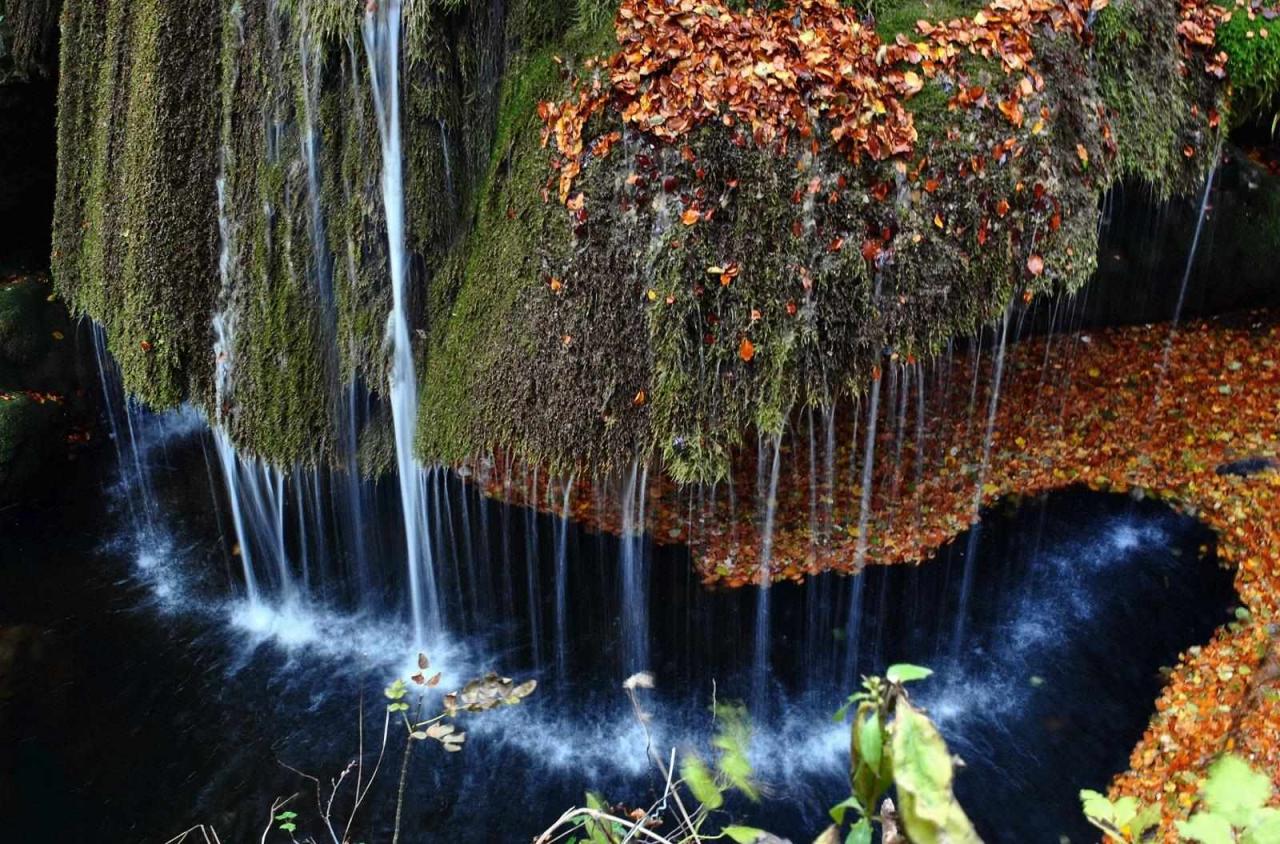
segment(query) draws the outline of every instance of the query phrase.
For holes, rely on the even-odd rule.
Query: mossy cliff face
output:
[[[614,51],[613,3],[596,0],[525,0],[513,3],[418,0],[404,5],[403,106],[411,320],[421,381],[420,457],[452,462],[498,446],[555,464],[615,465],[637,455],[660,455],[681,480],[709,480],[723,473],[727,454],[749,430],[777,433],[796,406],[860,395],[886,362],[933,355],[950,338],[992,324],[1025,295],[1079,287],[1095,268],[1098,197],[1121,174],[1133,175],[1173,194],[1199,186],[1216,142],[1210,121],[1224,89],[1184,54],[1177,38],[1178,10],[1155,0],[1120,0],[1099,14],[1092,33],[1039,32],[1033,73],[1008,75],[997,62],[970,55],[908,102],[920,140],[903,160],[854,165],[832,148],[763,149],[720,125],[699,128],[676,144],[657,142],[605,111],[587,128],[589,138],[622,132],[608,155],[588,156],[574,191],[584,194],[581,215],[557,203],[553,151],[542,146],[538,102],[566,98],[573,80],[604,72],[585,61]],[[362,25],[365,4],[353,0],[196,0],[177,13],[158,1],[69,5],[63,19],[55,278],[77,309],[104,323],[129,389],[156,406],[197,400],[248,450],[279,463],[347,460],[355,421],[344,416],[343,386],[357,381],[381,392],[388,373],[385,327],[390,303],[378,136]],[[890,38],[938,9],[897,2],[881,12],[880,37]],[[1026,120],[1015,126],[1001,118],[995,103],[1029,83]],[[385,453],[385,419],[357,433],[365,454]],[[948,107],[960,87],[990,91],[983,104]],[[714,213],[685,224],[691,202]],[[973,14],[978,5],[957,3],[946,14]],[[215,344],[227,375],[219,383]]]

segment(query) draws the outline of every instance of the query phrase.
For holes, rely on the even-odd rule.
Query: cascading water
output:
[[[974,496],[973,513],[975,520],[980,511],[988,471],[990,467],[992,444],[1003,376],[1008,335],[1009,311],[1003,313],[993,368],[987,416],[985,428],[980,466]],[[964,567],[959,597],[959,607],[951,640],[952,656],[957,659],[966,645],[966,615],[972,590],[976,564],[977,546],[981,531],[980,524],[971,531]]]
[[[645,531],[646,527],[648,494],[648,466],[635,461],[631,465],[621,496],[621,549],[623,626],[622,633],[623,668],[626,674],[649,669],[649,652],[648,561]]]
[[[555,608],[556,630],[555,653],[557,673],[563,679],[567,676],[568,578],[568,549],[570,505],[575,476],[571,473],[564,485],[558,525],[555,537]]]
[[[759,584],[756,592],[755,631],[753,650],[752,701],[756,708],[768,707],[768,680],[770,668],[771,625],[770,606],[773,573],[772,562],[778,489],[781,461],[781,435],[775,435],[772,440],[772,455],[769,472],[768,491],[764,503],[760,542]]]
[[[401,0],[388,0],[370,7],[366,14],[363,31],[382,151],[382,184],[389,252],[389,267],[394,304],[386,326],[392,354],[389,390],[405,537],[412,623],[416,643],[424,643],[428,634],[439,630],[440,610],[433,569],[428,551],[424,501],[424,479],[413,454],[418,405],[417,384],[408,317],[408,271],[400,108],[400,68]]]

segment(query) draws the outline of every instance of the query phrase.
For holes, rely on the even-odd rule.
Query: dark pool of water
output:
[[[827,807],[846,795],[847,737],[829,717],[859,676],[900,660],[930,665],[938,673],[915,690],[966,765],[957,778],[958,793],[986,841],[1093,840],[1078,811],[1077,790],[1106,785],[1142,733],[1162,681],[1158,670],[1225,620],[1233,598],[1230,575],[1199,553],[1213,538],[1201,525],[1154,503],[1088,492],[1066,492],[987,514],[977,535],[962,537],[922,566],[870,570],[860,582],[830,576],[771,589],[768,670],[762,683],[754,650],[757,598],[754,590],[708,591],[698,585],[681,550],[649,548],[649,651],[657,686],[647,697],[656,747],[706,747],[712,699],[747,699],[756,720],[752,754],[767,797],[759,804],[733,804],[739,819],[806,842],[822,829]],[[305,600],[290,610],[247,609],[230,595],[234,578],[196,434],[172,445],[161,504],[170,530],[142,538],[122,529],[128,511],[106,491],[104,470],[85,465],[50,508],[0,512],[0,653],[11,653],[0,666],[0,812],[8,841],[162,842],[199,821],[215,825],[225,842],[259,840],[272,797],[310,788],[279,761],[327,778],[340,772],[355,750],[361,696],[371,733],[380,729],[381,688],[410,662],[409,638],[397,612],[396,567],[379,571],[376,600],[351,602],[352,589],[316,588],[344,610]],[[450,479],[452,538],[438,559],[452,634],[432,648],[450,683],[489,667],[542,684],[521,708],[467,718],[470,743],[457,755],[422,746],[411,764],[404,841],[528,841],[590,787],[632,805],[648,804],[663,785],[645,761],[643,735],[620,688],[625,672],[618,541],[568,528],[564,626],[555,625],[556,522],[466,497]],[[389,793],[382,789],[355,840],[387,840]],[[957,599],[967,565],[975,587],[965,608]],[[398,775],[399,749],[382,785]]]

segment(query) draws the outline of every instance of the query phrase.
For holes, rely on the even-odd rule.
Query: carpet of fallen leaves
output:
[[[869,401],[831,417],[802,413],[781,443],[770,576],[796,580],[823,570],[855,571],[862,565],[920,561],[975,522],[981,506],[1074,485],[1158,497],[1206,523],[1217,535],[1217,557],[1236,571],[1235,584],[1247,616],[1219,630],[1212,641],[1183,654],[1156,706],[1156,714],[1114,790],[1166,805],[1166,820],[1187,814],[1209,761],[1231,748],[1280,778],[1280,511],[1280,313],[1256,313],[1232,320],[1118,329],[1028,339],[1007,348],[997,412],[989,414],[996,350],[959,354],[928,369],[911,361],[886,362],[881,384],[868,510],[864,518],[861,503]],[[646,492],[646,524],[656,542],[689,542],[706,584],[738,586],[761,578],[761,531],[773,457],[772,441],[743,450],[735,462],[733,488],[683,490],[656,478]],[[495,496],[556,512],[562,507],[564,478],[534,477],[531,467],[499,461],[483,480]],[[623,478],[604,483],[576,480],[570,504],[572,517],[609,533],[620,531]],[[1220,466],[1259,457],[1252,475],[1222,473]]]
[[[1034,86],[1044,83],[1031,67],[1037,30],[1068,31],[1085,38],[1087,15],[1108,5],[1108,0],[995,0],[971,17],[939,22],[917,21],[915,38],[900,33],[887,44],[858,10],[837,0],[800,0],[769,11],[734,12],[721,0],[623,0],[614,25],[620,50],[607,62],[607,75],[593,72],[566,101],[540,103],[544,144],[555,138],[560,201],[580,213],[584,197],[570,195],[588,154],[602,159],[623,136],[611,130],[588,143],[584,137],[590,118],[611,105],[627,128],[673,144],[694,129],[715,122],[744,129],[755,145],[785,153],[794,142],[818,151],[821,130],[852,163],[913,155],[918,133],[904,102],[920,92],[928,79],[953,76],[959,59],[967,54],[999,62],[1006,75],[1025,73]],[[1214,50],[1215,27],[1224,10],[1211,0],[1180,0],[1177,29],[1184,54],[1202,53],[1206,72],[1220,78],[1225,75],[1226,54]],[[1025,118],[1019,99],[1032,92],[1016,87],[993,104],[1010,124],[1021,127]],[[951,106],[966,106],[983,99],[983,90],[960,86],[953,93]],[[1042,122],[1051,118],[1046,112],[1032,117]],[[593,58],[584,69],[600,69]]]

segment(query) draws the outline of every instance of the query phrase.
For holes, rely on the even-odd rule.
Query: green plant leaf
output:
[[[899,663],[889,667],[886,672],[886,678],[893,683],[901,684],[927,678],[933,674],[932,670],[925,667],[904,663]]]
[[[724,802],[722,791],[717,784],[711,771],[701,758],[694,754],[687,754],[683,760],[680,771],[681,776],[697,800],[710,811],[719,808]]]
[[[1115,819],[1115,807],[1106,796],[1096,791],[1086,789],[1079,792],[1084,814],[1089,818],[1104,822],[1113,823]]]
[[[1157,826],[1160,822],[1162,815],[1160,805],[1144,805],[1128,823],[1133,840],[1138,841],[1142,840],[1146,832]]]
[[[737,825],[731,825],[726,827],[722,830],[722,834],[727,836],[734,841],[740,844],[752,844],[766,834],[763,830],[756,828]]]
[[[981,840],[952,792],[953,771],[951,758],[942,736],[928,718],[903,699],[896,703],[891,745],[894,779],[900,800],[900,813],[907,835],[914,844],[981,844]]]
[[[871,710],[866,717],[862,717],[863,713],[859,712],[859,718],[856,722],[857,738],[858,761],[877,773],[881,767],[883,752],[883,735],[882,724],[878,712]]]
[[[1261,810],[1254,815],[1250,825],[1241,838],[1241,844],[1280,844],[1280,809],[1268,809]]]
[[[1193,841],[1198,841],[1204,844],[1235,844],[1235,839],[1229,822],[1223,817],[1213,814],[1201,812],[1194,815],[1187,821],[1177,821],[1176,826],[1181,837]]]
[[[845,844],[872,844],[872,829],[870,821],[865,817],[850,829],[845,839]]]
[[[828,812],[837,825],[843,825],[846,813],[849,809],[853,809],[860,815],[866,815],[865,810],[860,802],[856,797],[851,795],[830,809]]]
[[[1138,811],[1138,804],[1136,799],[1130,796],[1126,796],[1119,799],[1113,803],[1114,819],[1116,825],[1122,827],[1128,825],[1133,819]]]
[[[1272,783],[1267,775],[1254,771],[1240,756],[1226,755],[1212,765],[1203,788],[1203,799],[1209,810],[1233,826],[1240,827],[1247,826],[1254,812],[1266,805],[1272,794]]]
[[[720,751],[716,763],[716,768],[728,781],[730,785],[754,801],[759,799],[759,793],[752,779],[752,770],[747,754],[750,737],[750,729],[744,707],[723,705],[716,708],[721,724],[721,731],[712,739],[712,745]]]

